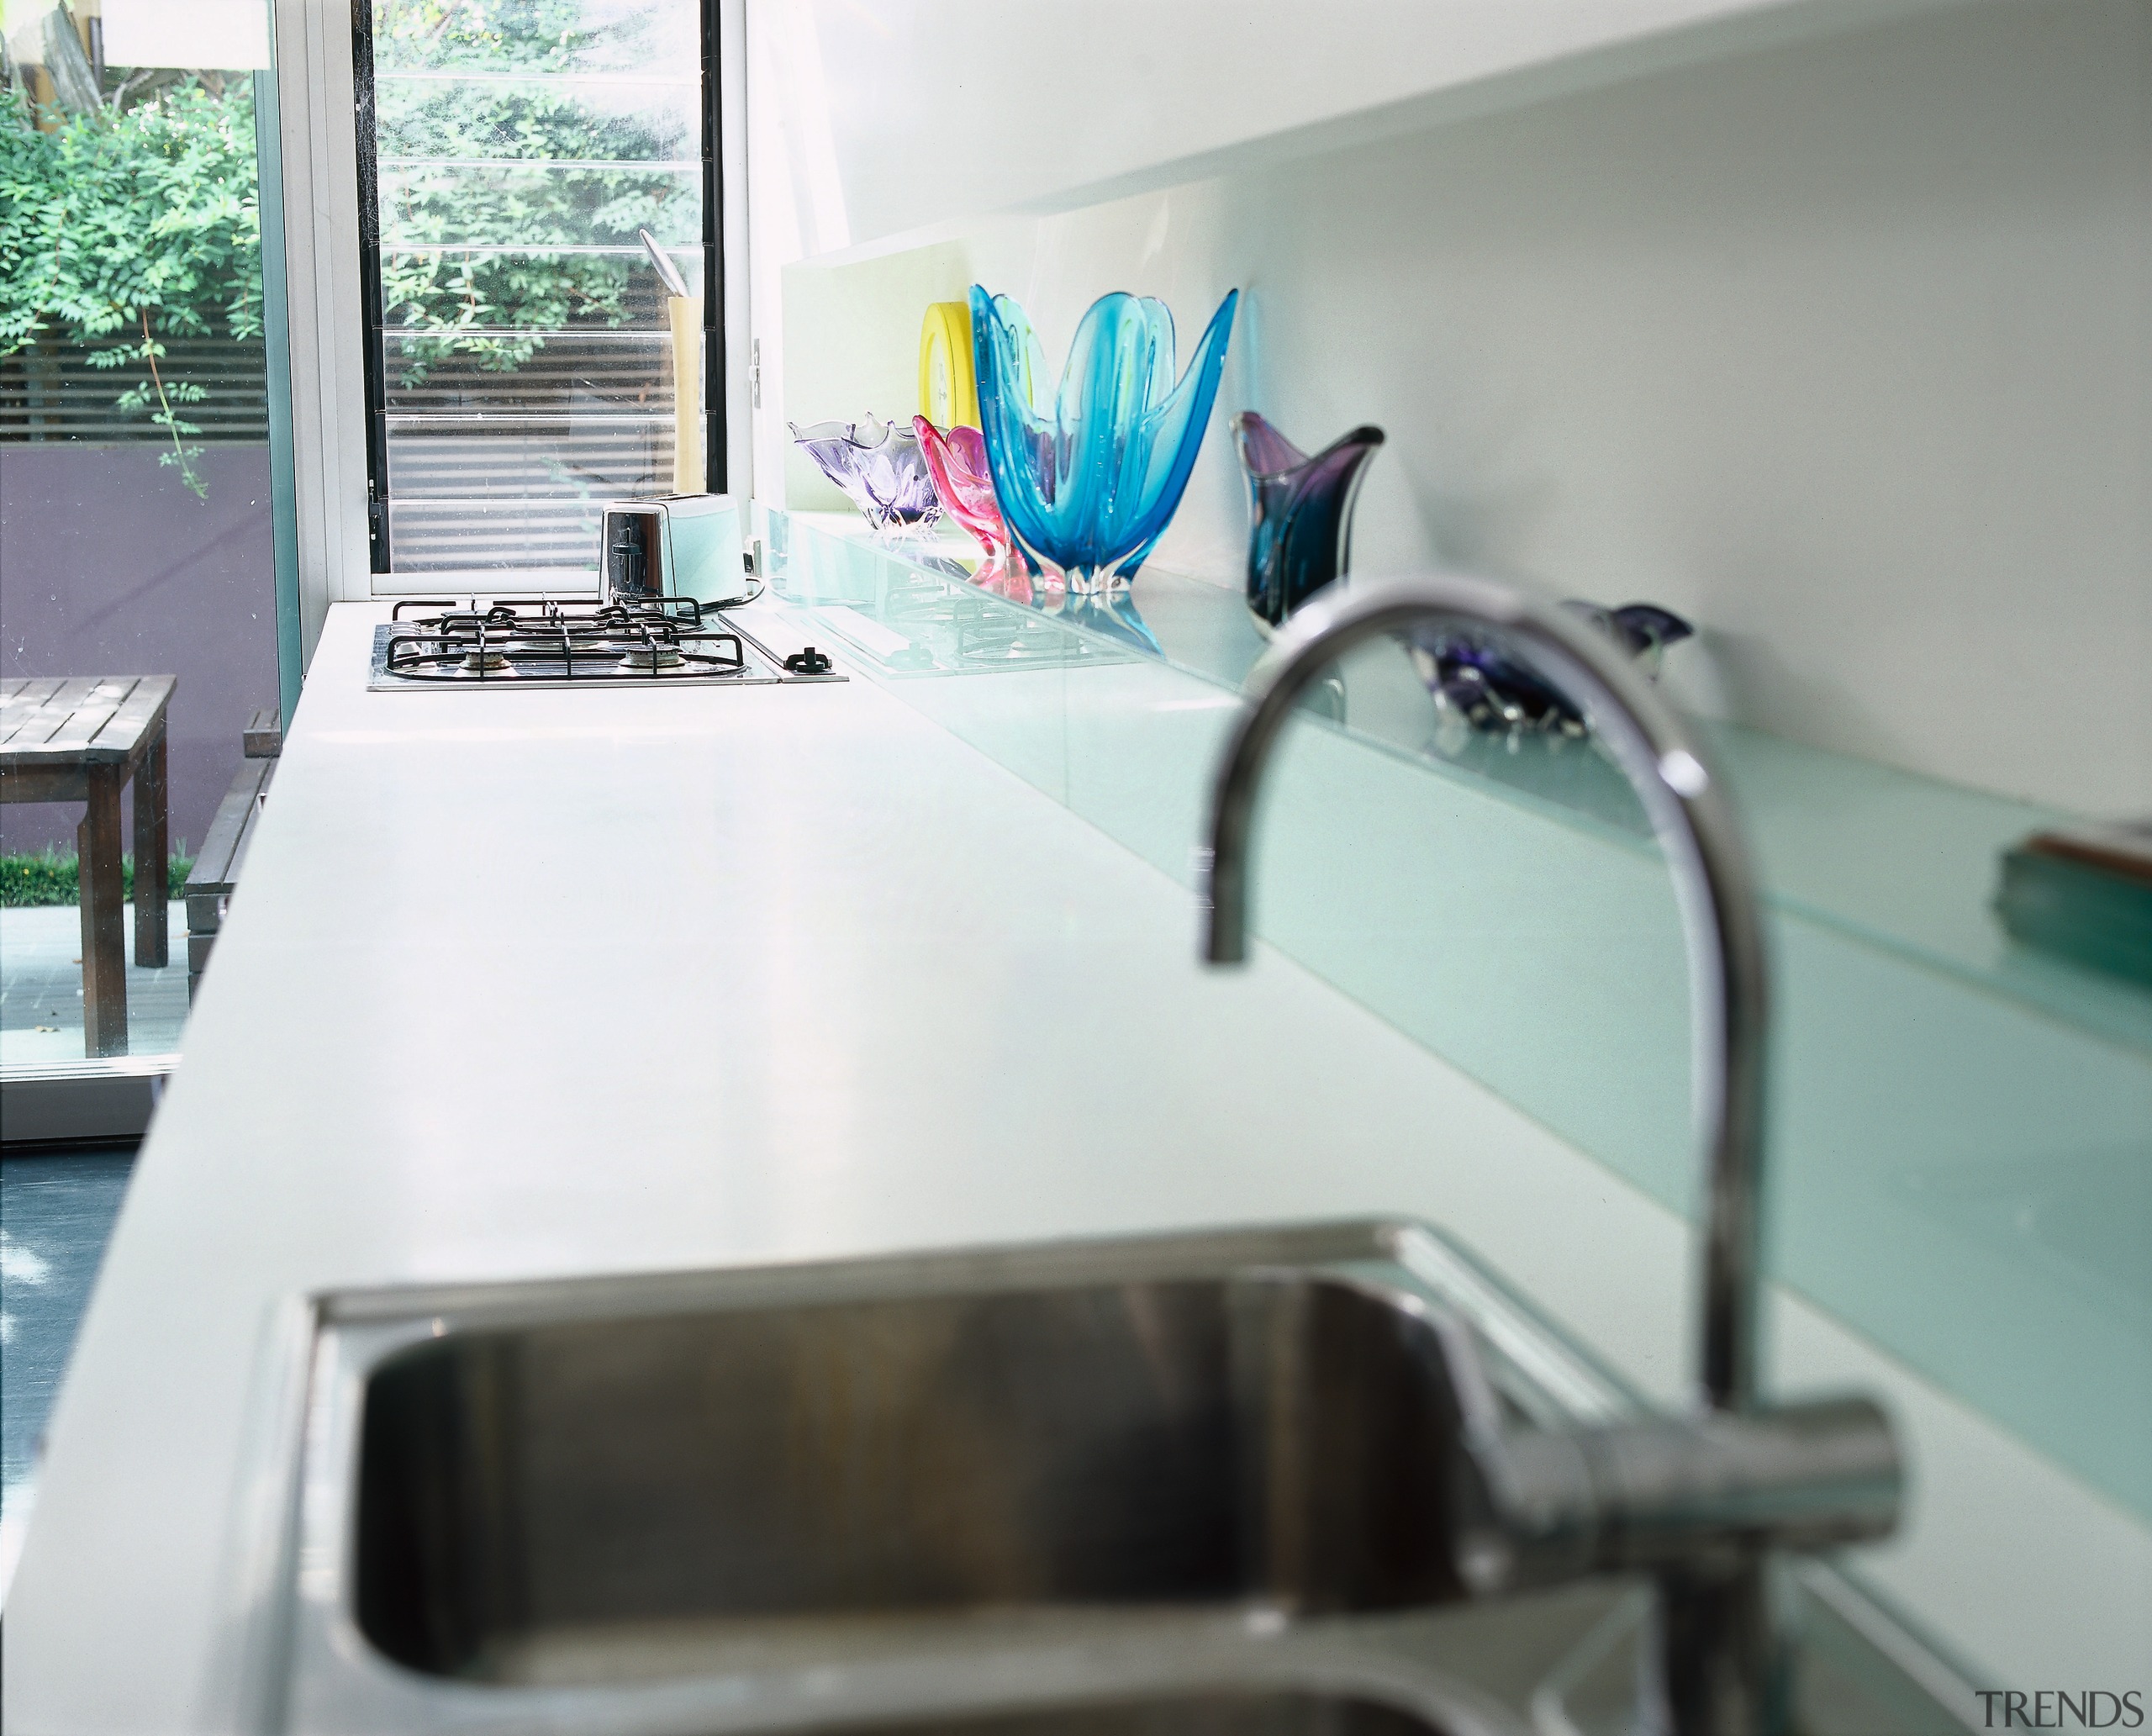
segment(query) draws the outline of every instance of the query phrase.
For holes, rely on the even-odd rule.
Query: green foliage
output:
[[[79,900],[79,863],[77,857],[49,851],[41,853],[0,855],[0,906],[19,907],[76,905]],[[180,898],[195,858],[177,853],[170,858],[167,869],[167,896]],[[124,856],[123,878],[127,896],[132,899],[134,879],[134,857]]]
[[[677,4],[585,28],[583,0],[374,0],[382,295],[393,365],[412,387],[451,355],[511,372],[542,348],[545,330],[625,325],[632,273],[648,268],[633,256],[543,251],[546,246],[633,246],[640,226],[671,245],[694,245],[700,233],[700,174],[646,166],[695,159],[699,130],[690,90],[668,111],[646,85],[572,88],[541,77],[575,71],[694,66],[695,43],[656,40],[652,18],[692,22],[693,9]],[[94,115],[0,113],[0,356],[50,340],[85,346],[97,367],[147,363],[151,379],[116,396],[122,410],[145,415],[173,441],[166,457],[200,494],[187,407],[204,401],[203,388],[169,374],[165,339],[185,335],[259,338],[262,331],[260,216],[251,80],[191,76],[128,105],[125,85]],[[398,75],[449,69],[497,75],[482,82],[416,80]],[[515,246],[505,254],[468,251],[473,244]]]
[[[692,105],[651,113],[648,89],[617,86],[618,108],[608,111],[591,89],[504,80],[470,84],[404,78],[398,74],[448,70],[548,75],[590,70],[593,56],[611,55],[614,64],[642,65],[653,49],[632,20],[609,19],[602,33],[585,29],[580,0],[375,0],[375,62],[384,310],[405,385],[415,385],[451,354],[472,357],[483,369],[511,372],[542,347],[541,330],[625,324],[631,272],[646,268],[636,258],[572,253],[461,251],[464,245],[633,246],[640,226],[673,245],[699,241],[699,177],[641,165],[694,159],[698,140]]]
[[[17,353],[46,336],[88,347],[92,365],[113,368],[134,360],[149,363],[152,383],[119,395],[121,409],[145,414],[173,441],[164,462],[177,466],[198,496],[204,492],[190,462],[201,450],[187,443],[200,429],[179,414],[179,406],[203,401],[202,388],[165,376],[165,338],[182,335],[258,340],[262,331],[260,220],[251,80],[239,79],[216,92],[192,77],[119,113],[45,116],[47,130],[20,112],[0,119],[0,356]]]

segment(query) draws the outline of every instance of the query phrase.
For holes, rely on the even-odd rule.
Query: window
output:
[[[488,589],[541,584],[566,570],[596,573],[599,507],[622,496],[723,487],[720,394],[717,236],[712,34],[701,0],[356,0],[355,62],[359,92],[362,259],[368,303],[370,531],[376,573],[471,578]],[[661,274],[651,245],[673,267]]]

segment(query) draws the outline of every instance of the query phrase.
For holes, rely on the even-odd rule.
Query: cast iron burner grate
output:
[[[398,681],[462,684],[493,682],[716,681],[746,678],[752,667],[746,642],[737,629],[705,625],[706,610],[690,599],[569,606],[546,598],[532,603],[459,606],[451,599],[405,599],[396,604],[379,657],[382,674]]]

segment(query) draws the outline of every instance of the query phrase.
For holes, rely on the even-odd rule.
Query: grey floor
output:
[[[50,1063],[83,1058],[80,912],[76,905],[0,908],[0,1066]],[[137,1056],[177,1053],[187,1011],[186,916],[183,900],[172,900],[168,907],[169,964],[150,970],[133,963],[132,908],[128,909],[128,986],[129,1053]]]
[[[134,1158],[131,1147],[48,1155],[0,1157],[0,1599],[11,1579],[32,1500],[44,1431],[131,1172]]]

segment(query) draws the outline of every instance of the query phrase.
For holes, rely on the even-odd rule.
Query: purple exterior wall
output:
[[[208,495],[198,501],[150,445],[102,447],[0,444],[0,677],[175,674],[178,681],[169,714],[171,837],[197,848],[241,758],[240,733],[255,707],[275,704],[277,694],[273,567],[266,446],[209,446],[193,461]],[[0,847],[8,852],[73,847],[79,805],[0,805]]]

